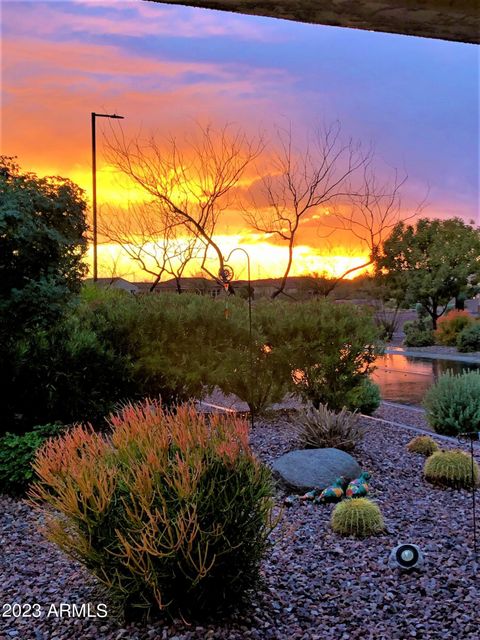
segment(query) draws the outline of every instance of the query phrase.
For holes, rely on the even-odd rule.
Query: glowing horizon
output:
[[[214,236],[222,250],[225,257],[236,247],[241,247],[247,251],[250,257],[252,281],[265,278],[278,278],[283,275],[288,256],[288,248],[263,242],[249,243],[244,235]],[[339,247],[324,254],[312,252],[312,247],[305,245],[298,245],[294,250],[294,258],[290,276],[302,276],[316,274],[331,277],[339,277],[352,268],[363,264],[368,261],[368,253],[359,253],[355,255],[338,254]],[[104,243],[98,245],[98,277],[120,277],[137,282],[152,282],[155,276],[145,273],[125,252],[118,244]],[[238,251],[228,262],[233,267],[236,280],[247,280],[246,257]],[[187,267],[183,277],[199,276],[201,269],[200,260],[195,259]],[[93,260],[93,248],[90,244],[85,260],[89,266],[89,273],[87,277],[91,277]],[[369,268],[364,268],[347,275],[346,279],[352,279],[366,272]],[[215,272],[219,265],[213,258],[206,264]],[[162,282],[174,278],[171,274],[165,273],[161,279]],[[206,271],[203,276],[208,278]]]

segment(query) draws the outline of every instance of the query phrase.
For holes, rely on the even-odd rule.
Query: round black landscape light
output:
[[[410,543],[400,544],[391,551],[389,559],[389,566],[398,568],[405,571],[422,568],[423,564],[423,556],[418,546]]]

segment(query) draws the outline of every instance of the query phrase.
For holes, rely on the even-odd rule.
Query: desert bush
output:
[[[247,346],[238,345],[222,352],[224,359],[219,365],[217,370],[218,376],[218,385],[225,394],[233,393],[248,404],[249,409],[256,415],[263,413],[271,405],[282,400],[288,388],[288,375],[282,375],[280,370],[275,368],[275,364],[279,362],[279,349],[260,346],[256,344],[253,349],[252,364],[252,371],[250,367],[250,355]]]
[[[111,432],[109,436],[97,434],[90,427],[78,426],[61,438],[47,442],[37,455],[34,467],[39,478],[29,492],[34,505],[51,507],[46,510],[48,536],[68,554],[81,562],[105,584],[128,616],[159,610],[179,610],[184,614],[206,613],[240,603],[258,583],[260,562],[267,545],[271,529],[272,489],[270,471],[254,458],[248,444],[247,422],[231,416],[215,415],[210,418],[186,404],[170,411],[149,400],[141,404],[125,406],[119,414],[110,417]]]
[[[457,336],[456,344],[459,352],[471,352],[480,351],[480,321],[477,320],[477,322],[470,324],[463,328]]]
[[[327,403],[331,410],[340,411],[345,405],[347,394],[360,385],[373,368],[373,362],[381,350],[378,338],[378,330],[374,323],[371,310],[351,304],[336,304],[325,301],[312,301],[307,303],[290,305],[288,313],[282,314],[282,323],[283,341],[290,352],[289,357],[293,374],[292,390],[306,400],[317,406]]]
[[[424,305],[421,303],[416,303],[415,306],[415,310],[417,314],[417,318],[420,319],[424,319],[428,317],[428,312]]]
[[[474,371],[455,375],[452,371],[448,371],[439,377],[435,384],[430,387],[425,396],[423,404],[427,412],[427,418],[430,425],[437,433],[454,436],[465,432],[480,431],[480,371]]]
[[[130,380],[129,399],[139,399],[148,395],[161,396],[164,404],[173,404],[187,400],[196,395],[201,396],[205,369],[209,366],[202,367],[201,360],[211,343],[208,338],[215,312],[205,313],[205,300],[202,296],[165,294],[161,296],[151,295],[136,297],[120,291],[109,290],[93,294],[87,291],[89,298],[80,311],[83,322],[93,330],[103,345],[119,358],[130,363]]]
[[[425,456],[429,456],[440,449],[434,439],[429,436],[416,436],[409,442],[407,446],[407,450],[411,453],[417,453]]]
[[[457,338],[461,331],[475,322],[474,318],[466,311],[453,309],[443,316],[438,319],[437,324],[437,328],[434,333],[435,341],[439,344],[447,346],[456,346]]]
[[[416,320],[404,322],[403,329],[405,335],[404,342],[405,346],[412,347],[417,347],[430,346],[434,344],[434,333],[433,333],[431,320],[423,317]]]
[[[393,338],[394,334],[398,328],[399,324],[398,316],[396,314],[392,314],[392,317],[387,317],[384,311],[385,317],[380,317],[380,313],[377,309],[377,314],[375,318],[375,322],[379,330],[379,337],[386,342],[390,342]]]
[[[377,504],[367,498],[357,498],[355,499],[348,499],[336,505],[332,513],[331,520],[332,529],[337,533],[348,536],[364,537],[381,533],[385,528],[383,518],[380,510]]]
[[[250,355],[250,342],[247,305],[242,301],[229,301],[229,316],[223,327],[224,334],[220,345],[210,357],[215,377],[215,381],[224,393],[233,393],[248,404],[249,408],[257,415],[267,409],[271,404],[281,401],[288,390],[290,382],[289,350],[283,338],[281,314],[285,312],[284,305],[279,301],[279,305],[271,301],[263,300],[256,302],[253,312],[252,341],[252,351]]]
[[[460,450],[452,450],[450,451],[439,451],[432,454],[426,461],[424,467],[424,475],[426,479],[432,483],[440,486],[456,488],[472,488],[472,465],[471,456]],[[474,484],[478,485],[479,479],[479,469],[478,465],[474,460],[473,469],[473,476]]]
[[[328,402],[332,409],[340,410],[344,405],[357,406],[358,394],[372,396],[366,385],[357,389],[368,375],[377,352],[377,333],[370,313],[355,306],[319,301],[295,304],[278,301],[254,301],[251,356],[247,301],[233,297],[228,299],[228,314],[224,313],[226,300],[191,294],[171,294],[134,296],[118,290],[85,287],[77,304],[71,306],[63,321],[50,329],[40,328],[17,341],[16,354],[4,387],[9,402],[3,428],[10,431],[29,429],[31,425],[57,421],[65,422],[90,421],[97,426],[104,423],[103,418],[121,401],[136,401],[146,396],[161,397],[164,405],[172,405],[202,396],[217,387],[226,393],[235,393],[257,414],[292,390],[315,403]],[[303,371],[301,380],[297,385],[292,382],[292,371]]]
[[[298,437],[300,445],[305,448],[318,448],[331,447],[349,451],[353,450],[363,436],[363,431],[358,424],[358,416],[344,408],[338,413],[329,410],[327,405],[321,405],[317,408],[312,406],[296,415],[293,428]]]
[[[345,406],[351,411],[358,411],[366,415],[370,415],[379,407],[381,400],[380,390],[378,385],[373,382],[368,376],[367,378],[363,378],[359,385],[358,385],[348,392],[345,399]]]
[[[8,387],[11,409],[15,409],[14,416],[9,415],[5,422],[4,430],[20,432],[31,429],[31,425],[55,422],[69,423],[84,419],[98,423],[103,421],[103,416],[113,408],[114,403],[127,396],[131,389],[132,367],[129,358],[120,355],[106,342],[102,342],[93,329],[72,310],[67,317],[49,330],[39,329],[30,333],[17,342],[15,373]]]
[[[65,428],[62,424],[49,424],[51,425],[36,426],[33,430],[22,435],[8,433],[0,438],[0,493],[16,496],[20,496],[25,493],[34,477],[32,465],[36,452],[48,438],[57,436],[63,432]]]
[[[268,305],[257,302],[253,316],[252,347],[253,375],[250,368],[250,341],[247,304],[244,299],[228,298],[228,314],[225,314],[225,298],[218,299],[186,293],[181,295],[167,294],[139,297],[123,296],[110,292],[105,300],[92,299],[94,316],[87,318],[103,343],[120,355],[129,357],[132,364],[131,398],[160,395],[164,404],[173,404],[201,397],[216,386],[226,393],[235,393],[257,413],[270,404],[283,398],[289,382],[288,372],[285,368],[281,341],[277,340],[273,353],[263,350],[276,323],[275,311]]]

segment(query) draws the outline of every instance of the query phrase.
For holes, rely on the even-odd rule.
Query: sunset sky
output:
[[[377,174],[387,179],[395,167],[410,176],[401,193],[406,214],[429,193],[424,215],[478,220],[479,178],[479,80],[478,47],[464,44],[322,26],[136,1],[2,1],[2,154],[16,155],[23,169],[69,177],[91,194],[91,154],[90,111],[125,115],[121,125],[127,137],[143,132],[182,137],[195,121],[221,126],[230,121],[253,137],[262,131],[269,138],[273,125],[291,126],[299,140],[317,124],[341,121],[342,134],[375,147]],[[338,235],[325,240],[311,218],[300,235],[293,274],[327,270],[338,272],[364,258],[357,242]],[[224,253],[241,244],[252,254],[252,277],[281,274],[286,258],[285,248],[248,229],[238,209],[225,214],[218,231]],[[99,215],[110,216],[133,195],[124,193],[119,178],[103,157],[103,134],[109,132],[105,122],[97,121]],[[114,247],[100,247],[100,275],[110,275]],[[126,259],[116,265],[118,274],[135,279],[144,278]]]

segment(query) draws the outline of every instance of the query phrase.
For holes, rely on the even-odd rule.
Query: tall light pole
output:
[[[116,114],[102,114],[91,112],[92,149],[92,179],[93,193],[92,197],[93,209],[93,279],[96,283],[98,279],[98,267],[97,244],[97,213],[96,190],[96,117],[100,117],[116,119],[124,119],[124,117]]]
[[[227,264],[230,258],[235,251],[239,251],[243,252],[247,259],[248,289],[248,300],[249,322],[249,351],[250,387],[251,401],[253,404],[253,388],[254,384],[253,375],[253,347],[252,324],[252,297],[251,280],[250,257],[247,251],[241,247],[237,247],[233,249],[225,260]],[[232,268],[225,264],[223,269],[220,270],[219,275],[223,282],[226,283],[233,279],[234,274]],[[252,408],[250,410],[250,416],[251,428],[253,431],[254,425],[254,412]]]

